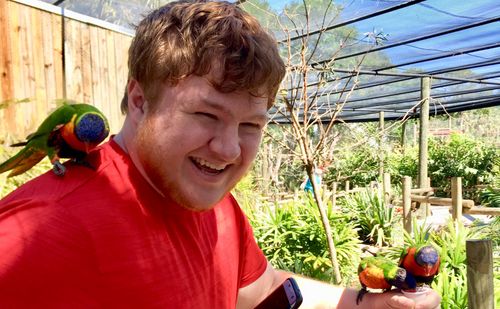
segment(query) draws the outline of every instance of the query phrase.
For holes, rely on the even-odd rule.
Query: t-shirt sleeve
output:
[[[240,273],[239,289],[252,283],[262,275],[267,267],[267,260],[262,251],[258,246],[255,239],[252,228],[246,216],[238,207],[241,216],[242,230],[242,248],[240,261],[242,261],[242,267]]]

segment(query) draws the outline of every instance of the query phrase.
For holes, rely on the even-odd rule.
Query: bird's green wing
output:
[[[9,177],[18,175],[28,170],[43,159],[49,152],[53,152],[48,144],[48,140],[51,133],[59,128],[66,123],[70,121],[74,113],[74,109],[69,105],[65,104],[54,111],[46,118],[34,133],[28,135],[26,141],[14,144],[11,146],[24,146],[18,153],[1,164],[0,165],[0,173],[1,173],[11,170]]]

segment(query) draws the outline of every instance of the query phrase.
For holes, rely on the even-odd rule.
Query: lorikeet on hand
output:
[[[404,268],[415,277],[417,284],[422,285],[431,283],[435,275],[438,273],[440,264],[440,258],[436,249],[431,245],[423,245],[416,247],[409,247],[404,250],[401,256],[399,266]]]
[[[53,170],[55,174],[60,176],[64,175],[66,169],[59,161],[60,158],[68,158],[83,164],[83,159],[89,151],[93,149],[107,137],[109,133],[109,126],[106,118],[98,109],[91,105],[85,104],[69,104],[65,103],[49,115],[42,123],[37,130],[26,138],[26,141],[11,145],[12,146],[25,146],[18,153],[0,165],[0,173],[12,170],[8,177],[10,177],[21,174],[31,168],[47,155],[53,165]]]
[[[400,267],[395,263],[383,257],[369,257],[361,259],[358,269],[358,275],[362,288],[359,292],[357,298],[357,305],[361,301],[364,295],[368,292],[366,288],[377,289],[390,290],[392,286],[406,290],[414,290],[416,287],[416,282],[412,275],[408,273],[405,269]]]

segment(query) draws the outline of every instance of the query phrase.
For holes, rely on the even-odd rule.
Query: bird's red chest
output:
[[[382,269],[374,267],[368,267],[363,270],[363,271],[359,273],[359,278],[361,283],[365,285],[367,287],[375,289],[386,289],[390,288],[390,284],[385,280],[384,274]]]

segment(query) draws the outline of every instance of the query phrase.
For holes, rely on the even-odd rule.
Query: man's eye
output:
[[[254,130],[259,130],[259,132],[262,128],[262,126],[260,124],[256,123],[242,123],[242,126],[246,128]]]
[[[203,112],[197,112],[194,114],[200,116],[215,120],[217,120],[217,116],[214,115],[209,113]]]

